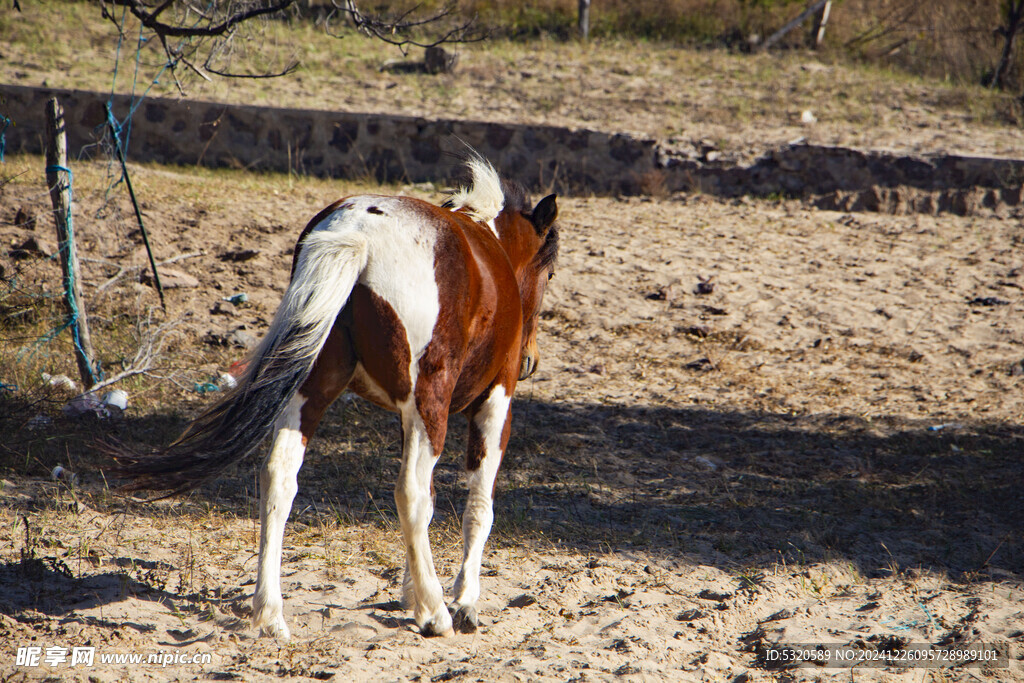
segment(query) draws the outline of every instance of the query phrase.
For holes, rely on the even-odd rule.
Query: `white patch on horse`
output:
[[[462,567],[453,587],[455,613],[471,611],[475,622],[475,606],[480,594],[480,572],[484,547],[493,522],[493,491],[495,479],[501,462],[501,439],[511,400],[501,384],[493,388],[487,399],[473,418],[474,423],[480,434],[484,449],[483,458],[476,470],[469,472],[467,478],[469,493],[463,518],[464,557]]]
[[[403,582],[403,602],[412,602],[415,621],[425,635],[449,635],[453,633],[451,616],[443,600],[443,590],[436,574],[427,530],[434,510],[431,489],[432,472],[439,455],[434,453],[428,433],[413,396],[400,405],[404,437],[402,462],[395,491],[395,497],[406,547],[406,578]]]
[[[253,625],[263,633],[286,641],[290,636],[290,632],[283,614],[283,602],[280,586],[280,578],[282,547],[285,526],[297,488],[297,475],[302,464],[305,448],[301,431],[301,410],[307,399],[296,392],[275,425],[276,433],[271,450],[264,462],[260,474],[260,508],[261,530],[259,561],[256,588],[253,599]]]
[[[360,231],[367,243],[367,263],[359,280],[390,305],[405,328],[412,360],[416,363],[432,339],[440,308],[438,291],[434,269],[437,226],[423,220],[423,214],[415,209],[406,199],[396,197],[358,196],[347,200],[356,210],[348,212],[356,229]],[[377,207],[383,214],[366,213],[365,208]]]
[[[490,163],[481,157],[474,155],[466,162],[472,177],[471,186],[461,188],[452,194],[449,201],[452,211],[464,210],[474,220],[487,224],[493,233],[497,236],[497,230],[494,222],[504,207],[505,198],[499,175]]]

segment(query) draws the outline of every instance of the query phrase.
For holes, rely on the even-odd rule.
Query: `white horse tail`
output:
[[[365,236],[359,231],[342,229],[325,220],[301,239],[291,280],[267,333],[250,358],[247,369],[235,388],[197,418],[176,441],[161,451],[148,455],[138,455],[118,446],[113,454],[123,465],[114,472],[134,479],[125,488],[129,490],[150,489],[183,492],[213,478],[230,465],[254,451],[271,432],[277,419],[308,376],[340,312],[348,301],[352,291],[367,263],[368,247]]]

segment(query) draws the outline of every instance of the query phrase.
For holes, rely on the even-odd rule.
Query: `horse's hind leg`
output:
[[[283,601],[280,588],[281,557],[284,529],[297,488],[297,475],[301,467],[307,442],[315,430],[325,410],[340,394],[351,379],[355,365],[347,339],[343,331],[335,327],[328,339],[309,377],[291,400],[276,424],[274,441],[260,471],[260,515],[261,527],[259,562],[256,588],[253,599],[253,624],[263,634],[287,640],[291,636],[283,614]]]
[[[454,585],[454,627],[463,632],[473,632],[479,627],[476,604],[480,594],[480,573],[483,550],[493,522],[492,506],[494,483],[509,436],[511,398],[500,384],[493,388],[485,400],[469,410],[469,434],[467,460],[467,480],[469,493],[463,519],[464,560]]]
[[[270,452],[264,461],[260,474],[260,551],[256,589],[253,600],[253,625],[259,628],[262,634],[288,640],[290,633],[283,615],[283,602],[280,589],[281,552],[285,525],[297,487],[296,479],[303,460],[306,438],[301,431],[301,412],[306,398],[296,393],[276,424],[274,441]]]
[[[415,620],[424,637],[453,635],[451,616],[444,602],[443,590],[436,576],[429,542],[428,529],[433,513],[432,471],[443,448],[447,424],[447,403],[436,398],[418,401],[416,397],[412,397],[401,407],[403,440],[403,457],[395,494],[406,550],[406,576],[403,602],[412,602]]]

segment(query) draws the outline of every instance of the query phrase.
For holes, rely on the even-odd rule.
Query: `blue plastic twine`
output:
[[[3,125],[0,129],[0,163],[4,163],[4,155],[6,143],[5,136],[6,130],[11,122],[10,118],[4,115],[0,115],[0,119],[2,119]]]

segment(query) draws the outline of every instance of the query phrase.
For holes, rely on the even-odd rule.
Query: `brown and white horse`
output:
[[[126,488],[185,491],[210,478],[255,449],[272,432],[274,441],[260,472],[260,552],[252,622],[265,634],[288,639],[280,583],[283,531],[296,491],[305,449],[327,407],[346,389],[401,415],[402,462],[395,494],[406,550],[403,600],[424,636],[476,630],[482,551],[493,521],[492,501],[495,478],[509,437],[510,403],[517,382],[537,370],[537,319],[547,281],[551,277],[558,246],[555,195],[546,197],[533,207],[522,189],[501,180],[488,162],[473,156],[468,163],[473,182],[440,207],[413,198],[370,195],[348,197],[327,207],[309,222],[296,244],[291,280],[267,334],[253,355],[238,387],[195,420],[180,438],[157,455],[139,456],[121,450],[122,472],[135,478]],[[464,558],[453,588],[454,625],[435,571],[427,531],[433,512],[432,471],[444,445],[448,414],[463,411],[469,419],[467,467],[469,495],[463,519]]]

